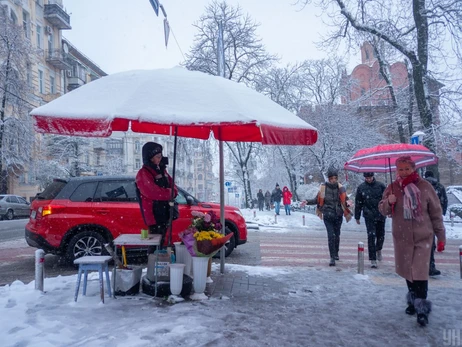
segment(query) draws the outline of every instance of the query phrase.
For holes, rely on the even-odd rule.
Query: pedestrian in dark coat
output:
[[[263,211],[264,202],[265,198],[263,194],[262,189],[259,189],[259,192],[257,194],[258,205],[259,211]]]
[[[365,181],[358,186],[355,199],[355,219],[358,225],[360,222],[361,212],[362,212],[366,225],[368,237],[368,247],[369,259],[371,262],[371,268],[377,268],[377,260],[382,261],[382,252],[381,254],[385,236],[385,217],[378,211],[378,206],[386,187],[385,184],[376,180],[373,172],[364,172]]]
[[[265,203],[266,209],[268,212],[271,208],[271,194],[268,189],[265,193],[264,199],[265,197]]]
[[[283,188],[283,202],[286,214],[286,215],[290,215],[291,210],[292,194],[286,185]]]
[[[329,266],[335,266],[335,261],[339,259],[340,232],[344,216],[348,223],[352,218],[352,214],[347,205],[347,197],[345,187],[338,183],[338,170],[334,168],[329,168],[327,172],[328,181],[322,184],[316,198],[317,207],[316,210],[316,214],[323,220],[327,230],[330,259]],[[307,201],[308,205],[313,202]]]
[[[147,142],[142,149],[143,166],[138,172],[136,178],[136,185],[140,195],[140,206],[143,218],[149,229],[149,233],[162,235],[161,243],[161,247],[164,245],[167,228],[169,224],[171,191],[173,183],[171,176],[168,173],[165,165],[161,163],[162,159],[162,146],[154,142]],[[173,189],[175,198],[178,192],[176,185]]]
[[[427,181],[431,183],[440,201],[442,209],[443,216],[446,214],[448,205],[448,200],[445,187],[440,183],[438,181],[434,176],[433,171],[426,171],[424,176]],[[433,238],[433,243],[431,251],[430,261],[429,276],[433,276],[440,275],[442,272],[436,269],[434,254],[436,247],[435,238]]]
[[[271,197],[272,202],[274,202],[275,210],[276,215],[279,215],[280,209],[280,205],[282,197],[282,192],[278,183],[277,182],[275,188],[273,191]]]
[[[396,273],[405,279],[408,287],[407,300],[408,306],[404,312],[411,315],[417,313],[417,322],[424,327],[428,322],[428,315],[431,310],[431,302],[427,299],[430,253],[435,233],[438,239],[437,250],[440,252],[444,250],[446,240],[441,205],[435,191],[429,182],[421,178],[415,170],[415,163],[408,155],[396,159],[397,179],[387,187],[379,204],[379,210],[384,216],[392,215],[392,234],[394,243],[395,269]]]

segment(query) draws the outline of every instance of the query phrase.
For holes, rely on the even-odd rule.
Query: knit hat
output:
[[[432,177],[434,178],[434,173],[431,171],[426,171],[424,175],[425,178]]]
[[[153,142],[148,142],[144,144],[142,148],[142,152],[143,164],[148,165],[150,161],[156,154],[161,153],[163,148],[160,144]]]
[[[338,170],[332,167],[331,167],[329,168],[328,168],[327,172],[327,176],[330,177],[337,176],[338,178]]]
[[[372,172],[364,172],[363,175],[365,177],[373,177],[374,175],[374,173]]]
[[[279,185],[280,184],[276,183],[276,187],[279,187]]]

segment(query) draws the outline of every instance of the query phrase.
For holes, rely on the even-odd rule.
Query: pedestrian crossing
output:
[[[285,233],[259,233],[261,260],[261,266],[276,266],[328,267],[329,258],[329,253],[327,241],[327,233],[319,231],[296,231]],[[370,268],[370,263],[368,255],[367,238],[367,234],[358,232],[342,232],[340,239],[340,247],[339,256],[340,260],[336,262],[336,267],[341,268],[357,268],[358,258],[358,242],[364,242],[364,268]],[[435,253],[436,267],[442,271],[459,271],[459,247],[462,243],[462,240],[448,240],[444,253]],[[386,233],[384,245],[382,251],[383,260],[378,262],[379,268],[390,271],[394,271],[394,253],[392,237],[391,233]]]

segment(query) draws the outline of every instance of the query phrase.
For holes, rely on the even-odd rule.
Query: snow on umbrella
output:
[[[318,134],[315,128],[268,98],[242,84],[219,77],[177,67],[170,69],[128,71],[107,76],[80,87],[47,104],[32,110],[36,130],[40,132],[65,135],[103,137],[110,136],[113,131],[126,131],[130,129],[134,132],[175,136],[172,177],[175,181],[176,150],[177,136],[202,139],[209,139],[211,132],[218,141],[256,142],[275,145],[311,145],[316,143]],[[222,195],[224,180],[223,173],[220,168],[220,179]],[[224,216],[224,197],[221,195],[221,215]],[[220,167],[224,164],[220,154]]]
[[[111,135],[112,131],[126,131],[130,128],[134,132],[172,135],[176,126],[178,136],[202,139],[208,139],[212,131],[218,141],[260,142],[264,144],[311,145],[317,142],[317,130],[300,118],[263,95],[239,83],[220,77],[176,67],[169,69],[127,71],[107,76],[85,85],[47,104],[32,110],[31,114],[34,118],[37,131],[65,135],[106,137]]]

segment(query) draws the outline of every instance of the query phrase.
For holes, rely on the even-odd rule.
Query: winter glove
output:
[[[437,251],[440,252],[444,251],[445,247],[445,242],[442,241],[438,241],[437,246]]]

